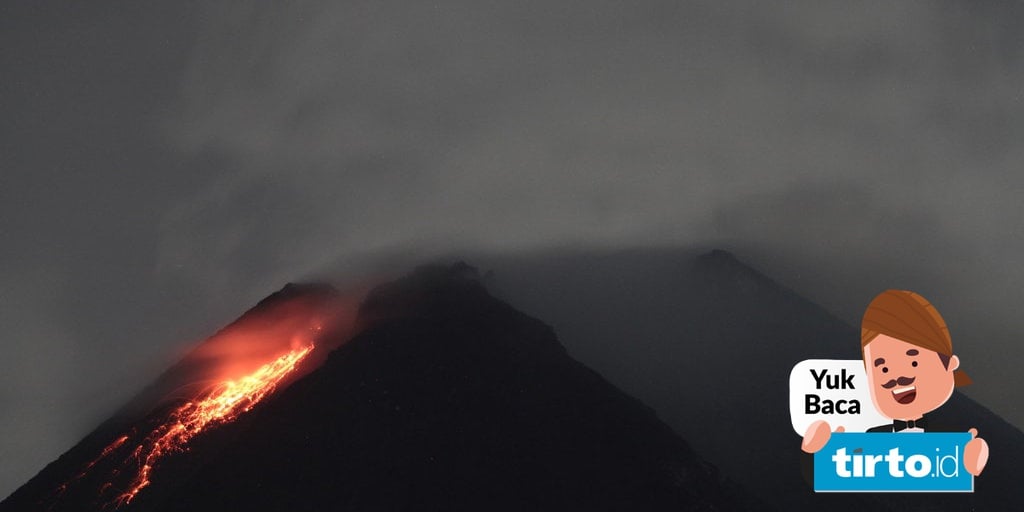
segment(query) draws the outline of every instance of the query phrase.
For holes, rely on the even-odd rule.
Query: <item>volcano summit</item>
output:
[[[114,416],[0,504],[0,510],[414,510],[726,510],[763,508],[701,458],[648,408],[567,355],[551,328],[489,295],[472,268],[460,265],[426,267],[369,293],[355,315],[330,287],[288,285],[201,345]]]

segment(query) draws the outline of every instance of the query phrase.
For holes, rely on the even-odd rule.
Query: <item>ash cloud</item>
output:
[[[1013,143],[1024,124],[1019,92],[1021,40],[1000,14],[965,5],[900,7],[882,3],[854,8],[844,3],[813,3],[786,9],[706,3],[502,4],[450,3],[405,7],[385,2],[342,6],[311,2],[269,10],[221,7],[209,14],[192,53],[181,99],[181,117],[166,126],[184,150],[223,154],[238,165],[164,217],[161,257],[165,268],[203,249],[209,256],[195,273],[197,282],[237,284],[264,272],[275,278],[317,268],[338,255],[404,246],[457,245],[518,249],[577,244],[689,244],[724,235],[743,238],[750,230],[772,234],[775,247],[810,245],[791,224],[817,215],[816,190],[829,189],[842,200],[846,188],[863,203],[829,219],[837,235],[855,226],[861,238],[877,233],[877,243],[902,243],[905,234],[876,229],[880,208],[930,221],[922,237],[948,236],[956,244],[1004,247],[1016,228],[1001,220],[1021,212],[1011,189],[1021,185],[1015,169],[1023,154]],[[746,203],[772,196],[792,200],[809,215],[793,215],[787,205],[752,217]],[[856,256],[872,253],[866,243]]]
[[[213,200],[200,194],[165,224],[161,256],[172,262],[200,250],[215,255],[193,269],[193,280],[234,289],[259,274],[271,281],[384,250],[429,256],[455,247],[513,252],[577,246],[725,246],[753,255],[767,272],[807,293],[854,324],[871,296],[888,287],[913,288],[934,299],[964,336],[963,353],[1003,383],[1005,353],[1020,354],[1011,340],[1022,327],[1011,307],[1021,272],[1020,202],[1024,116],[1018,84],[1023,77],[1022,9],[1016,4],[915,4],[812,2],[782,8],[717,2],[619,4],[517,4],[448,3],[404,9],[389,3],[340,7],[315,2],[274,12],[229,9],[211,14],[191,57],[180,118],[167,126],[186,151],[216,151],[241,164],[216,187]],[[1000,396],[1000,384],[974,386],[974,395],[1020,423],[1024,412]]]

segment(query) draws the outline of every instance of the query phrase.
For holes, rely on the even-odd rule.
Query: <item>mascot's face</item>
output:
[[[954,389],[954,371],[959,365],[958,357],[952,355],[947,368],[936,352],[922,348],[881,333],[864,347],[863,354],[869,388],[874,405],[879,412],[890,419],[911,420],[920,418],[924,414],[936,409],[948,400]]]

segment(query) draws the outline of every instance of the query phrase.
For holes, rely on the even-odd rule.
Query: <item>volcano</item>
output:
[[[974,494],[814,494],[801,472],[800,437],[793,431],[789,416],[788,377],[793,366],[804,359],[859,359],[860,327],[850,325],[807,298],[723,250],[652,249],[648,250],[559,252],[516,257],[479,255],[473,259],[494,272],[488,284],[495,294],[553,325],[570,354],[649,406],[704,457],[758,498],[779,510],[880,511],[989,511],[1024,510],[1016,462],[1024,459],[1024,433],[981,404],[957,390],[946,404],[927,417],[936,424],[977,429],[993,450],[983,474],[975,479]],[[979,381],[985,372],[967,359],[962,366]],[[981,340],[958,338],[954,332],[954,343],[985,343]]]
[[[762,508],[761,504],[703,459],[645,405],[615,388],[598,374],[568,356],[551,328],[490,295],[473,268],[459,265],[426,267],[368,293],[356,312],[337,291],[322,285],[290,285],[268,298],[194,350],[114,416],[0,504],[0,510],[250,510],[725,510]]]
[[[321,336],[325,328],[343,331],[351,327],[351,308],[332,287],[321,285],[290,285],[261,302],[225,328],[199,345],[95,431],[3,503],[18,504],[18,496],[34,494],[30,501],[14,508],[38,510],[118,509],[130,504],[152,483],[152,479],[165,461],[189,450],[192,439],[231,423],[260,405],[263,400],[315,368],[339,340]]]
[[[859,331],[822,308],[721,250],[705,253],[663,250],[503,257],[475,255],[490,270],[483,278],[466,265],[424,267],[404,278],[376,288],[358,304],[325,285],[290,285],[268,298],[199,347],[114,416],[0,504],[0,510],[748,510],[926,511],[941,510],[1017,511],[1023,505],[1014,461],[1024,459],[1024,433],[959,391],[931,417],[943,424],[978,428],[993,452],[972,494],[814,494],[801,474],[799,439],[788,418],[788,373],[803,359],[858,357]],[[182,423],[202,427],[182,438],[172,432],[182,406],[215,397],[232,397],[214,420]],[[282,375],[256,394],[222,393],[251,375]],[[138,478],[152,447],[160,447],[144,480]],[[310,346],[294,367],[276,362]]]

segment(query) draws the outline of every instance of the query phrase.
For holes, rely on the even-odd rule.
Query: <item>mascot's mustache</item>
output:
[[[902,377],[902,376],[897,379],[893,379],[881,385],[886,389],[890,389],[898,385],[903,386],[907,386],[913,383],[917,379],[912,377]]]

